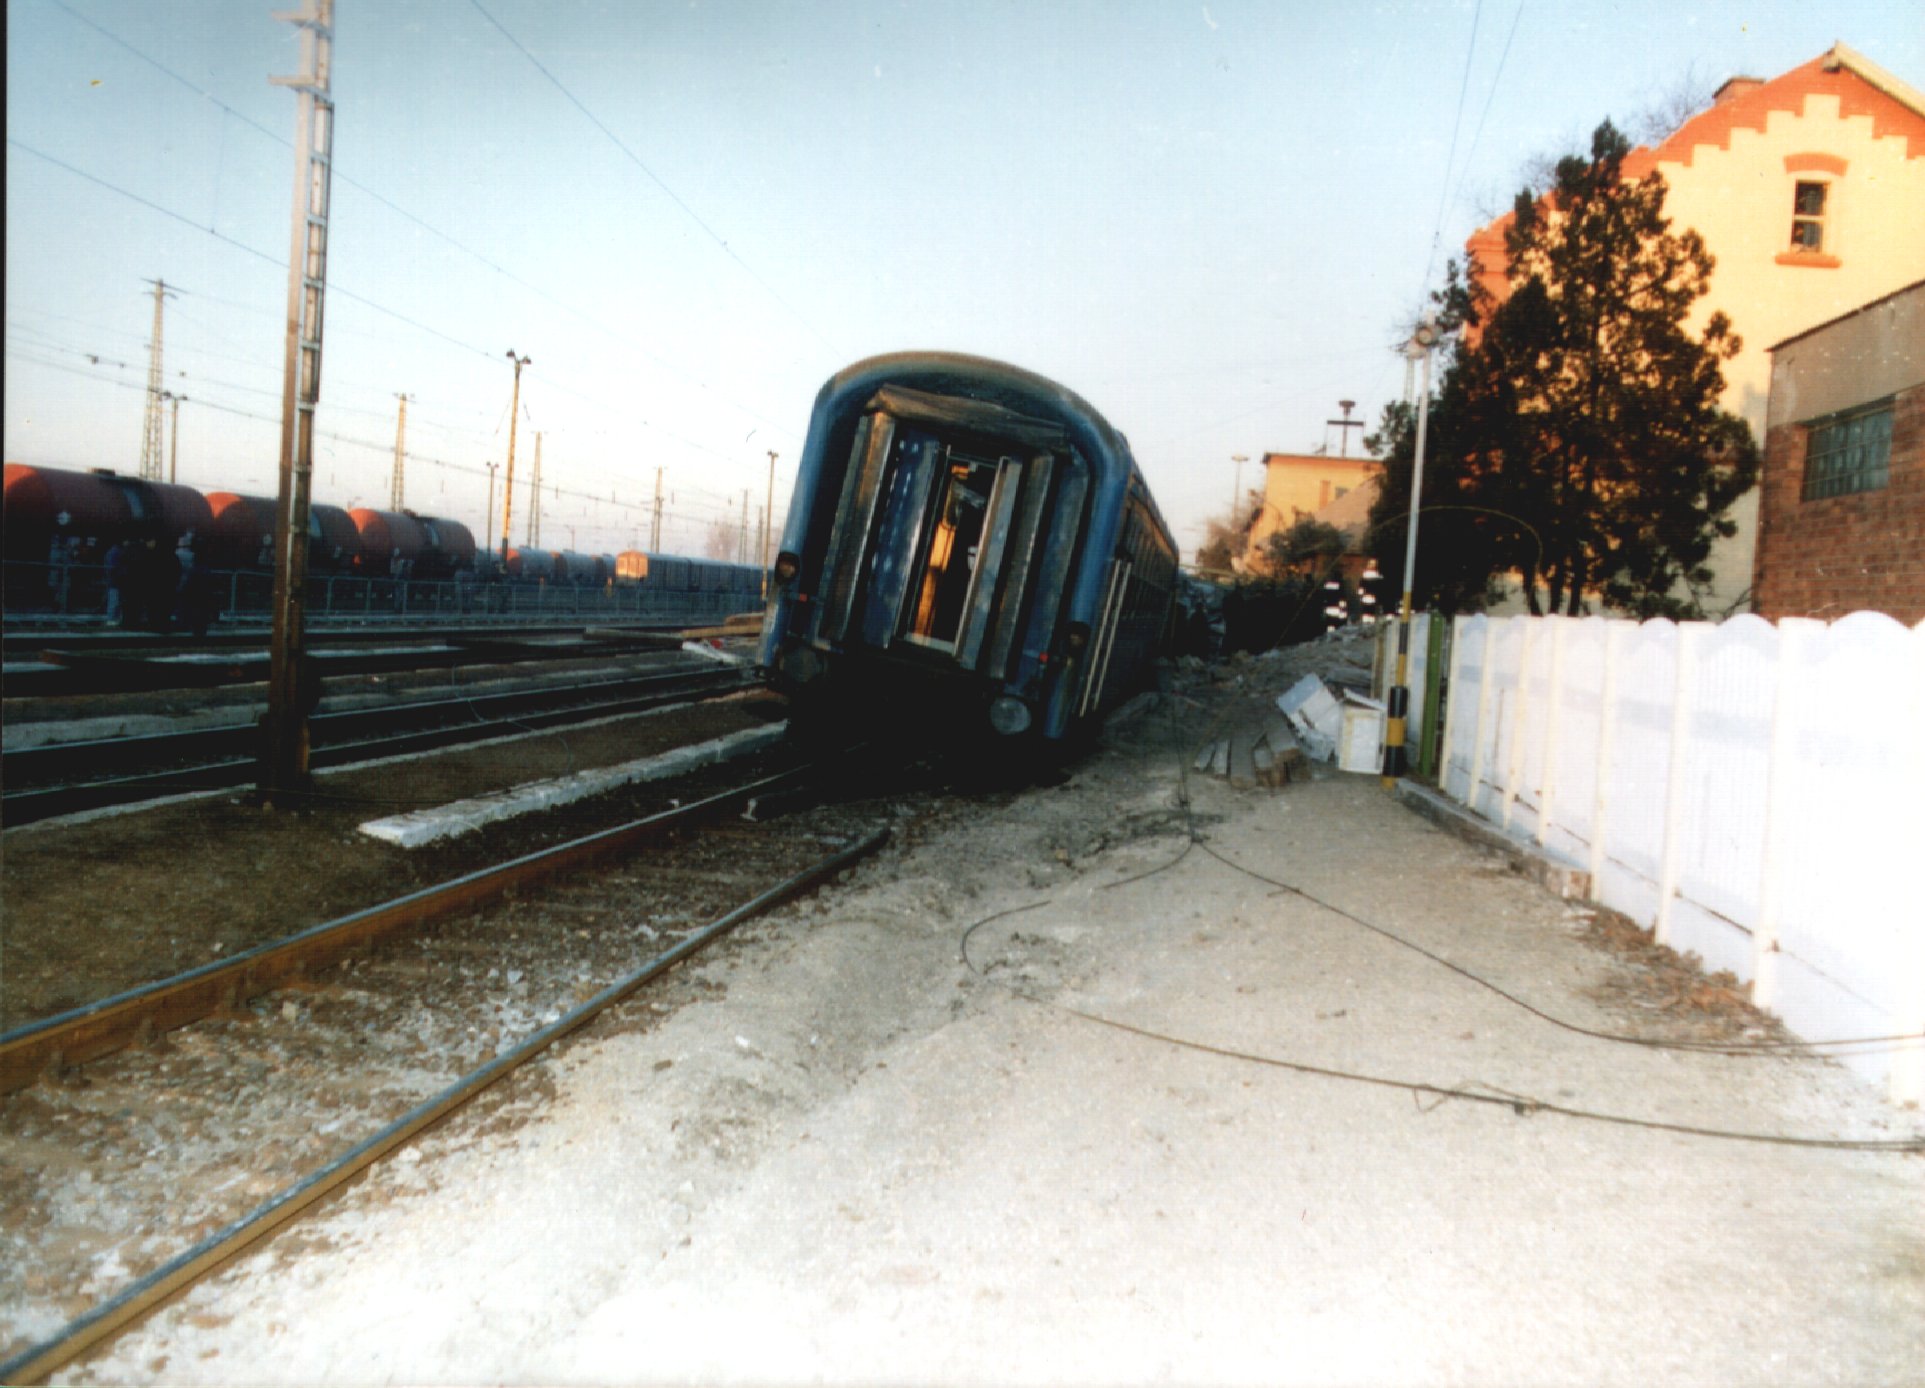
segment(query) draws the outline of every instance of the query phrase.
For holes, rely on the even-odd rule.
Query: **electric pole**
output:
[[[750,501],[750,490],[744,487],[742,495],[743,505],[740,522],[740,533],[738,563],[748,563],[748,516]]]
[[[1241,481],[1242,465],[1249,460],[1247,455],[1233,455],[1232,460],[1236,467],[1232,498],[1231,517],[1232,528],[1236,527],[1236,517],[1242,504],[1243,492]]]
[[[651,529],[650,552],[660,553],[663,506],[663,469],[658,466],[656,473],[652,524]]]
[[[1327,425],[1340,428],[1340,457],[1347,457],[1348,431],[1353,428],[1360,429],[1364,427],[1363,421],[1351,419],[1351,413],[1357,403],[1353,400],[1339,400],[1339,404],[1344,416],[1339,420],[1327,420]]]
[[[334,108],[330,95],[333,0],[306,0],[302,11],[275,16],[300,28],[305,69],[299,76],[269,79],[298,92],[293,211],[288,287],[279,484],[275,526],[274,609],[270,676],[260,789],[269,804],[300,791],[308,780],[308,715],[320,692],[307,667],[304,649],[304,611],[315,410],[319,393],[331,175],[331,155]]]
[[[147,281],[154,286],[154,310],[150,346],[150,364],[139,476],[142,480],[157,481],[161,478],[162,445],[162,402],[166,396],[162,384],[163,305],[165,297],[174,296],[161,279]]]
[[[775,468],[778,455],[777,450],[768,450],[769,463],[768,496],[763,515],[762,550],[761,560],[762,576],[762,592],[765,603],[768,597],[769,573],[773,562],[770,549],[772,539],[773,495]]]
[[[514,384],[511,404],[510,435],[503,490],[504,502],[500,547],[500,558],[505,568],[508,553],[512,510],[512,490],[514,470],[516,431],[519,407],[519,381],[522,368],[531,363],[531,358],[517,355],[511,347],[506,354],[514,366]]]
[[[484,528],[492,516],[492,511],[495,475],[500,463],[490,460],[486,465],[488,470],[488,482],[487,501],[484,513]]]
[[[395,393],[398,404],[397,428],[391,485],[391,510],[398,512],[404,508],[404,472],[406,407],[411,397],[404,393]]]
[[[532,549],[539,546],[540,526],[542,434],[537,431],[535,455],[531,473],[531,497],[525,544]]]
[[[1441,338],[1434,314],[1424,317],[1404,350],[1407,361],[1421,364],[1421,388],[1417,400],[1417,416],[1410,503],[1394,683],[1388,693],[1382,783],[1387,790],[1406,774],[1408,763],[1406,741],[1409,700],[1408,679],[1411,618],[1429,403],[1431,353]]]
[[[162,397],[172,402],[171,415],[170,458],[168,472],[168,480],[170,484],[177,483],[179,407],[188,398],[164,391]]]
[[[769,450],[767,455],[769,459],[768,493],[764,516],[763,550],[762,559],[763,566],[766,570],[773,562],[771,553],[773,508],[773,492],[778,451]]]

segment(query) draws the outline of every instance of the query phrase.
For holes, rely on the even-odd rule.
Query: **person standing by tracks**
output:
[[[129,582],[130,568],[128,547],[117,540],[107,551],[104,561],[106,591],[105,596],[105,615],[107,623],[112,626],[124,625],[126,620],[126,591]]]

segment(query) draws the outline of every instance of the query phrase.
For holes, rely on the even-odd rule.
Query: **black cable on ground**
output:
[[[1450,1086],[1345,1070],[1244,1051],[1166,1033],[1081,1009],[991,977],[978,968],[967,952],[970,938],[985,925],[1052,904],[1046,900],[1014,907],[976,921],[965,930],[958,944],[961,960],[974,976],[1023,1000],[1099,1026],[1174,1047],[1311,1076],[1403,1091],[1417,1098],[1430,1097],[1440,1102],[1458,1100],[1505,1107],[1521,1118],[1543,1113],[1574,1119],[1717,1140],[1827,1150],[1911,1154],[1925,1153],[1925,1135],[1895,1139],[1839,1139],[1722,1129],[1643,1118],[1557,1104],[1477,1082]]]
[[[1178,764],[1178,803],[1185,815],[1189,841],[1180,855],[1168,863],[1105,887],[1127,886],[1178,866],[1194,847],[1235,871],[1300,898],[1414,952],[1558,1028],[1601,1041],[1655,1049],[1717,1054],[1737,1057],[1816,1054],[1870,1053],[1870,1048],[1925,1042],[1925,1033],[1811,1040],[1699,1041],[1638,1036],[1593,1029],[1553,1015],[1465,967],[1431,951],[1409,939],[1294,885],[1257,872],[1214,849],[1197,826],[1187,783],[1189,762],[1186,756]],[[1206,729],[1206,740],[1229,719],[1223,713]]]
[[[1161,1032],[1080,1009],[988,976],[969,958],[969,940],[986,925],[1051,905],[1049,898],[1002,910],[972,923],[959,937],[959,959],[974,976],[1028,1002],[1095,1024],[1162,1044],[1305,1075],[1404,1091],[1419,1099],[1429,1097],[1441,1103],[1454,1100],[1505,1106],[1522,1118],[1544,1113],[1579,1120],[1718,1140],[1822,1150],[1925,1154],[1925,1134],[1900,1139],[1841,1139],[1733,1130],[1641,1118],[1553,1103],[1478,1082],[1449,1086],[1344,1070],[1234,1049]],[[1762,1053],[1765,1047],[1732,1048],[1720,1043],[1673,1042],[1602,1032],[1569,1023],[1539,1009],[1447,959],[1290,884],[1279,882],[1242,866],[1213,849],[1198,830],[1187,782],[1188,757],[1179,763],[1178,801],[1185,814],[1186,845],[1171,862],[1104,886],[1104,890],[1131,885],[1176,867],[1196,847],[1226,866],[1280,890],[1287,891],[1424,956],[1560,1028],[1596,1039],[1648,1047],[1741,1055]],[[1768,1043],[1781,1049],[1790,1043]]]

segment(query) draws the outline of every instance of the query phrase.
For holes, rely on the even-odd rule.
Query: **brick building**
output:
[[[1803,616],[1835,619],[1857,610],[1882,611],[1908,624],[1925,620],[1925,279],[1770,347],[1771,370],[1753,582],[1757,612],[1768,618]]]

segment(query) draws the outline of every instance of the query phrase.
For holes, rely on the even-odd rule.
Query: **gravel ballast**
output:
[[[1182,771],[1212,728],[1287,672],[1251,670],[1236,684],[1196,682],[1141,709],[1060,784],[957,804],[828,891],[773,914],[682,971],[672,1005],[642,995],[518,1079],[482,1115],[456,1117],[303,1222],[60,1377],[60,1381],[289,1384],[394,1382],[1852,1384],[1916,1382],[1925,1305],[1925,1159],[1727,1140],[1563,1116],[1532,1103],[1732,1132],[1890,1141],[1922,1126],[1825,1061],[1636,1048],[1565,1032],[1329,908],[1361,916],[1567,1020],[1604,1031],[1745,1041],[1769,1034],[1764,1020],[1647,948],[1623,948],[1595,919],[1401,808],[1372,778],[1328,774],[1279,789],[1244,790]],[[1499,1105],[1408,1091],[1267,1061],[1501,1097]]]

